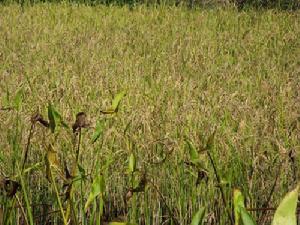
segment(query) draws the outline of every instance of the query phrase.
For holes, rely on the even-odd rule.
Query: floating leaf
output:
[[[135,171],[136,167],[136,161],[135,157],[133,153],[132,152],[129,158],[129,172],[132,173]]]
[[[102,121],[98,121],[96,125],[95,131],[92,137],[92,143],[95,143],[98,139],[103,133],[104,127],[104,122]]]
[[[88,207],[94,200],[98,195],[103,195],[105,190],[105,183],[104,179],[102,175],[98,175],[93,182],[91,189],[91,191],[89,195],[88,199],[85,205],[85,209],[86,211]]]
[[[54,133],[56,125],[55,117],[54,113],[54,109],[51,103],[49,103],[48,106],[48,115],[49,125],[52,133]]]
[[[299,190],[299,184],[295,189],[287,194],[281,202],[276,211],[274,217],[272,224],[273,225],[295,225],[297,224],[296,215],[296,211],[298,198]]]
[[[256,225],[256,223],[252,217],[244,207],[240,207],[240,213],[241,219],[243,223],[243,225]]]
[[[235,188],[233,196],[234,200],[234,211],[235,221],[235,225],[239,225],[240,219],[240,208],[244,208],[245,207],[244,202],[244,197],[241,192],[240,190],[236,189]]]
[[[201,225],[203,223],[203,219],[205,214],[205,207],[201,207],[193,217],[191,224],[192,225]]]

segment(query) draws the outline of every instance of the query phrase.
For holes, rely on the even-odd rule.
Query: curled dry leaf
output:
[[[10,197],[10,198],[14,196],[21,186],[19,183],[13,180],[6,178],[5,178],[0,181],[0,185],[1,189],[3,189],[8,197]]]
[[[45,120],[41,114],[37,113],[35,113],[31,118],[31,122],[34,123],[38,122],[42,124],[43,126],[48,128],[49,126],[49,122]]]
[[[76,116],[76,120],[72,127],[73,129],[73,133],[75,133],[82,128],[85,128],[89,126],[90,125],[88,121],[87,122],[87,117],[85,113],[83,112],[79,112]]]

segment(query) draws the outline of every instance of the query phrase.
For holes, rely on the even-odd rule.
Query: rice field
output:
[[[41,3],[22,7],[14,3],[0,6],[0,173],[0,224],[10,225],[21,224],[107,224],[112,221],[151,225],[168,224],[180,225],[191,224],[193,216],[201,207],[205,207],[204,225],[235,225],[233,191],[239,189],[245,198],[245,207],[259,225],[270,224],[276,208],[285,194],[295,188],[299,181],[300,117],[300,11],[258,10],[239,11],[233,8],[192,9],[169,6],[89,6],[67,3]]]

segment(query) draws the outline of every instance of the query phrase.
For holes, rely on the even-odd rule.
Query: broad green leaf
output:
[[[102,121],[98,121],[96,125],[95,131],[92,137],[92,143],[95,143],[98,139],[103,133],[104,127],[104,122]]]
[[[112,109],[115,111],[117,111],[119,106],[120,102],[125,95],[126,95],[126,91],[121,91],[123,92],[118,93],[114,98],[112,102]]]
[[[15,98],[14,99],[14,105],[18,112],[20,109],[23,98],[23,89],[20,89],[16,94]]]
[[[233,196],[234,200],[234,211],[235,221],[235,225],[239,225],[240,219],[240,210],[241,208],[245,208],[244,201],[244,197],[239,189],[235,189],[234,192]]]
[[[136,167],[136,161],[135,157],[133,153],[132,152],[129,158],[129,172],[132,173],[135,171]]]
[[[94,200],[98,195],[103,195],[105,190],[105,183],[104,179],[102,175],[98,175],[93,182],[89,196],[85,205],[85,209],[86,211],[88,207]]]
[[[48,106],[48,115],[49,125],[52,133],[54,133],[56,125],[55,116],[54,109],[51,103],[49,103]]]
[[[295,225],[297,224],[296,215],[296,211],[298,198],[299,190],[299,184],[295,189],[287,194],[281,202],[276,211],[273,220],[272,225]]]
[[[192,225],[201,225],[203,223],[203,219],[205,214],[205,207],[201,207],[198,211],[193,217],[191,224]]]
[[[197,164],[199,163],[199,155],[193,144],[187,139],[185,139],[186,144],[187,142],[189,153],[189,155],[192,163]]]
[[[254,219],[252,217],[244,207],[240,207],[240,214],[243,225],[256,225],[256,223]]]

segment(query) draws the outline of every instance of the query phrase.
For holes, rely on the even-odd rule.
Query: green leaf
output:
[[[48,106],[48,115],[49,125],[52,133],[54,133],[56,125],[55,117],[54,113],[54,109],[51,103],[49,103]]]
[[[185,139],[186,144],[187,142],[189,153],[189,155],[192,163],[196,164],[199,163],[199,155],[193,144],[187,139]]]
[[[96,125],[95,131],[92,137],[92,143],[95,143],[98,139],[103,133],[104,127],[104,121],[98,121]]]
[[[281,202],[276,211],[274,217],[272,224],[273,225],[295,225],[297,224],[296,215],[296,211],[298,198],[299,190],[299,184],[295,189],[287,194]]]
[[[94,200],[98,195],[103,195],[105,190],[105,183],[104,179],[102,175],[98,175],[93,182],[89,196],[85,205],[85,212],[89,206]]]
[[[119,93],[114,97],[114,98],[112,102],[112,108],[114,111],[118,111],[118,109],[120,102],[122,99],[126,94],[126,93],[127,92],[123,91]]]
[[[18,112],[20,109],[23,98],[23,88],[21,88],[16,94],[16,95],[13,101],[14,102],[14,106]]]
[[[69,127],[67,123],[65,123],[60,113],[52,107],[54,119],[59,122],[62,126],[68,129],[69,129]]]
[[[254,219],[252,217],[244,207],[240,207],[240,214],[243,225],[256,225],[256,223]]]
[[[201,207],[198,211],[193,217],[191,224],[192,225],[201,225],[203,223],[203,219],[205,214],[205,207]]]
[[[241,208],[245,208],[244,201],[244,197],[239,189],[235,189],[234,192],[233,196],[234,200],[234,211],[235,221],[235,225],[239,225],[240,219],[240,210]]]
[[[129,172],[132,173],[136,170],[136,159],[133,153],[132,152],[129,158]]]
[[[78,168],[81,178],[85,178],[86,177],[86,173],[84,168],[79,164],[78,165],[77,164]]]

